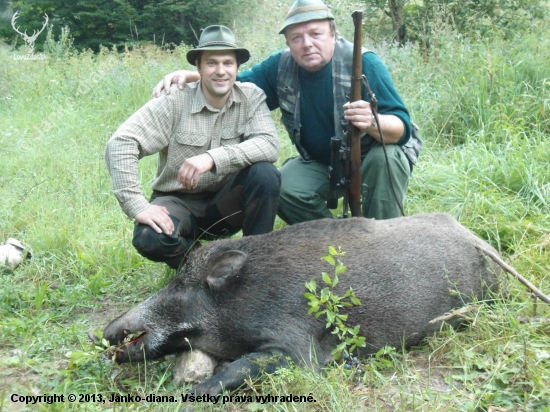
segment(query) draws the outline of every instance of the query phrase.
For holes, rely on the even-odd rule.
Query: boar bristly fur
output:
[[[338,220],[327,219],[298,224],[264,235],[212,242],[196,250],[176,277],[156,294],[109,324],[103,335],[112,343],[121,342],[128,333],[146,332],[117,356],[118,361],[153,359],[168,354],[196,348],[215,357],[233,361],[215,375],[194,387],[195,393],[217,393],[238,388],[248,376],[255,376],[264,371],[270,372],[287,363],[287,357],[298,364],[323,366],[332,359],[331,351],[338,345],[336,336],[325,325],[326,321],[308,314],[305,283],[314,278],[322,288],[321,272],[333,270],[321,257],[328,254],[328,246],[340,247],[346,254],[342,259],[348,270],[340,276],[335,292],[341,296],[351,286],[363,305],[347,309],[349,327],[360,325],[360,334],[366,337],[367,346],[360,355],[373,353],[385,345],[401,348],[421,344],[423,339],[440,329],[441,322],[430,324],[431,320],[472,301],[485,299],[489,290],[496,290],[499,267],[488,260],[475,246],[495,250],[447,214],[423,214],[381,221],[358,218]],[[446,321],[456,327],[460,319]]]

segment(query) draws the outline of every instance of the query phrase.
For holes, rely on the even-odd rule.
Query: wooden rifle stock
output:
[[[361,209],[361,188],[362,184],[361,173],[361,143],[360,130],[350,122],[347,135],[347,144],[350,150],[350,156],[346,173],[349,179],[347,187],[348,201],[351,213],[353,217],[362,216]],[[361,100],[362,52],[362,11],[357,10],[353,12],[352,16],[354,23],[354,42],[352,68],[351,89],[350,102]]]

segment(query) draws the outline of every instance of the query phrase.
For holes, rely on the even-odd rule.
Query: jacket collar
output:
[[[198,113],[203,110],[204,107],[212,111],[219,111],[224,109],[217,109],[211,106],[207,101],[202,90],[201,83],[201,79],[195,83],[189,84],[190,87],[195,88],[194,97],[192,106],[191,113]],[[240,82],[236,81],[230,93],[229,97],[224,106],[224,108],[228,108],[234,103],[241,103],[244,98],[244,94],[240,86]]]

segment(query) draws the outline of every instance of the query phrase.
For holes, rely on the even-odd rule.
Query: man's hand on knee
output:
[[[165,234],[170,235],[174,232],[174,224],[167,209],[163,206],[149,205],[146,209],[139,213],[134,216],[134,219],[140,223],[148,225],[155,230],[159,234],[164,232]]]

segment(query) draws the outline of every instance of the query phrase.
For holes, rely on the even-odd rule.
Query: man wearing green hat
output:
[[[349,104],[347,97],[350,92],[353,44],[337,35],[333,15],[323,0],[297,0],[290,9],[279,33],[285,36],[288,49],[273,54],[257,65],[239,75],[238,80],[256,83],[266,93],[268,107],[272,110],[280,107],[283,122],[300,156],[286,162],[281,168],[281,194],[278,213],[288,224],[333,216],[326,205],[329,189],[327,167],[330,161],[330,140],[332,136],[344,137],[347,121],[361,129],[362,167],[362,211],[364,216],[379,219],[393,218],[401,215],[399,204],[403,203],[410,174],[419,152],[419,140],[411,136],[413,131],[408,112],[394,85],[388,70],[376,54],[364,50],[362,57],[362,68],[378,101],[379,119],[387,147],[389,166],[398,200],[394,196],[379,135],[364,86],[361,100]],[[197,72],[179,71],[166,76],[152,92],[155,97],[172,82],[182,88],[185,81],[196,80]]]
[[[202,32],[197,48],[187,52],[187,61],[196,66],[201,79],[186,85],[149,102],[128,119],[115,133],[107,145],[105,159],[112,178],[114,193],[124,212],[136,221],[133,244],[142,255],[152,260],[166,263],[173,268],[178,268],[199,239],[210,239],[234,234],[242,229],[244,236],[267,233],[273,229],[279,196],[280,174],[272,163],[277,160],[279,153],[279,142],[270,113],[265,103],[266,97],[263,91],[251,83],[242,84],[236,81],[238,66],[249,59],[249,51],[238,47],[233,34],[226,26],[209,26]],[[153,194],[148,201],[141,192],[138,170],[138,159],[155,153],[159,155],[156,175],[152,182]]]

